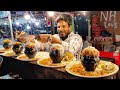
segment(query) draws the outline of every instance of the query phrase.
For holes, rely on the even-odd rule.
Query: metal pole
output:
[[[90,39],[91,35],[91,30],[90,32],[91,28],[90,21],[90,16],[88,16],[88,36]]]
[[[11,37],[13,43],[14,41],[14,39],[12,26],[11,13],[12,12],[8,11],[8,18],[10,25]]]
[[[55,33],[54,22],[53,17],[50,17],[51,21],[51,34],[54,35]]]
[[[115,33],[115,29],[116,17],[116,11],[114,11],[114,15],[113,28],[113,36],[112,34],[113,38],[113,42],[115,46],[116,44],[116,40]]]
[[[74,16],[71,16],[72,20],[72,30],[75,34],[76,33],[74,23]]]

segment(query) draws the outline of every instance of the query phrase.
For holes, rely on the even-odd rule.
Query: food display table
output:
[[[27,61],[17,60],[20,59],[15,56],[11,57],[5,56],[2,54],[0,55],[3,57],[3,61],[2,66],[0,69],[0,76],[2,76],[12,72],[18,74],[23,78],[21,79],[86,79],[86,76],[85,78],[83,77],[76,76],[69,73],[65,70],[65,67],[58,67],[56,68],[46,67],[38,65],[36,60],[32,61],[25,60]],[[114,73],[109,76],[102,77],[99,79],[103,78],[101,79],[116,79],[116,75],[117,73],[118,72]]]

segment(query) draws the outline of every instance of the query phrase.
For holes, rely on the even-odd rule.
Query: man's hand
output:
[[[37,36],[36,35],[35,39],[43,43],[49,42],[50,41],[52,43],[57,43],[61,44],[61,41],[52,35],[48,34],[41,34]]]
[[[42,34],[38,35],[34,38],[37,40],[43,43],[47,43],[49,39],[49,36],[51,35],[47,34]]]
[[[51,34],[52,41],[51,39],[51,43],[55,43],[62,44],[62,42],[58,39],[52,35]]]

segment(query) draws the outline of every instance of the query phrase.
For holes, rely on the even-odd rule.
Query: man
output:
[[[64,14],[62,15],[60,15],[57,19],[57,26],[58,34],[52,35],[45,34],[41,34],[35,38],[37,39],[37,40],[43,43],[46,43],[49,44],[46,42],[50,41],[48,42],[62,44],[64,47],[65,51],[68,51],[75,55],[79,60],[80,51],[82,50],[83,42],[81,36],[78,34],[74,34],[74,32],[72,32],[72,19],[70,15]]]

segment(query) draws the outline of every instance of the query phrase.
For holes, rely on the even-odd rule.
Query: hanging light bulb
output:
[[[50,17],[54,16],[54,12],[53,11],[49,11],[48,14]]]
[[[47,20],[45,16],[44,20],[46,21]]]
[[[85,17],[86,14],[86,11],[81,11]]]
[[[24,16],[25,19],[28,20],[30,19],[30,16],[27,12]]]

